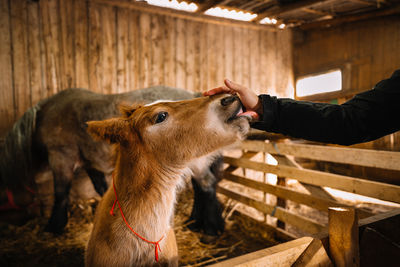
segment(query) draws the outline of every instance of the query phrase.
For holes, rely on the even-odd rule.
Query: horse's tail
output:
[[[36,128],[36,119],[37,113],[40,109],[41,101],[37,105],[27,110],[18,121],[15,122],[11,130],[7,134],[0,150],[0,174],[2,185],[9,188],[18,185],[22,183],[26,184],[29,180],[32,169],[32,141]]]

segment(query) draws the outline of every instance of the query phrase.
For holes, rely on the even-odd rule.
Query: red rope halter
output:
[[[111,216],[115,216],[114,211],[114,209],[117,202],[120,213],[127,227],[138,237],[142,240],[148,243],[155,245],[155,259],[157,263],[158,261],[158,251],[162,252],[161,251],[160,244],[159,245],[160,241],[165,237],[163,236],[157,241],[150,241],[140,235],[135,231],[133,229],[130,225],[126,219],[124,215],[119,201],[118,202],[117,193],[115,188],[114,179],[114,173],[113,175],[112,182],[115,195],[115,200],[112,207],[110,211]]]

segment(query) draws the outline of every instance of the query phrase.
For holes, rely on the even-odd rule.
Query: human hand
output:
[[[204,96],[209,96],[222,93],[238,94],[241,101],[246,110],[242,115],[249,115],[254,119],[258,120],[260,115],[263,114],[262,105],[256,93],[244,86],[233,82],[227,79],[224,80],[225,85],[210,90],[203,93]]]

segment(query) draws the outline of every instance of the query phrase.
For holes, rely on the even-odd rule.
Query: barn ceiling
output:
[[[368,18],[397,14],[400,14],[400,0],[251,0],[247,1],[239,0],[191,0],[199,6],[196,13],[203,13],[210,8],[216,7],[232,9],[239,11],[247,11],[259,15],[250,22],[254,23],[258,23],[266,17],[277,20],[276,26],[283,24],[287,27],[307,27],[315,25],[326,25],[343,22],[360,20]]]

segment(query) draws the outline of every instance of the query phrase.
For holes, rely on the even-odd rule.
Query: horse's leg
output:
[[[49,151],[49,164],[54,176],[54,203],[52,211],[51,216],[45,229],[45,231],[52,232],[57,234],[61,234],[68,220],[68,215],[69,193],[71,187],[71,183],[74,176],[74,165],[75,161],[73,155],[67,152],[58,150],[56,151]]]
[[[98,170],[93,168],[87,167],[85,169],[92,182],[93,185],[97,193],[101,196],[105,193],[108,187],[104,173]]]
[[[190,219],[196,221],[188,227],[191,229],[196,230],[203,229],[204,233],[208,235],[217,235],[223,232],[225,223],[222,217],[222,208],[216,196],[216,187],[220,179],[220,175],[223,162],[222,161],[222,157],[220,157],[213,162],[213,163],[202,176],[193,176],[192,181],[194,192],[194,203]]]

